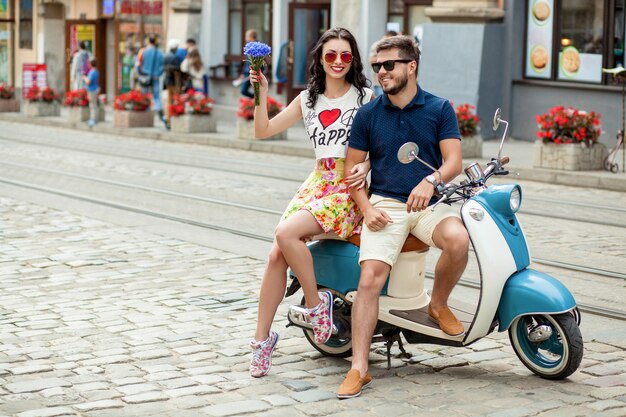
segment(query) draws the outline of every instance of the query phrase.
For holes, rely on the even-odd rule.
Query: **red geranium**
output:
[[[8,85],[8,84],[4,83],[0,83],[0,99],[13,99],[14,97],[14,87]]]
[[[583,143],[588,146],[596,142],[601,134],[601,130],[600,121],[601,115],[593,111],[588,113],[585,111],[579,110],[572,107],[557,106],[550,109],[548,113],[536,116],[536,120],[539,130],[536,135],[545,143],[551,142],[556,144],[573,143]]]
[[[240,98],[240,104],[239,108],[237,112],[237,116],[246,120],[254,120],[254,107],[255,109],[254,99],[250,98]],[[270,119],[274,117],[282,110],[284,106],[273,98],[268,96],[267,101],[268,115]]]
[[[212,111],[215,100],[199,92],[195,92],[194,90],[190,90],[186,93],[173,96],[172,103],[169,107],[169,113],[173,116],[178,116],[184,114],[209,115]]]
[[[61,100],[60,99],[60,95],[53,89],[49,87],[46,87],[42,89],[36,86],[34,86],[29,89],[27,93],[26,98],[29,102],[47,102],[49,103]]]
[[[455,112],[461,136],[463,137],[467,137],[475,135],[478,131],[478,127],[480,122],[479,118],[473,113],[473,109],[475,109],[475,107],[469,104],[462,104],[455,109]]]
[[[145,111],[149,110],[151,104],[152,94],[144,94],[136,90],[132,90],[128,92],[117,96],[116,95],[113,105],[114,109],[118,110],[137,111]]]
[[[71,107],[85,107],[89,106],[89,100],[88,95],[86,89],[80,89],[78,90],[73,90],[66,93],[64,101],[64,105]]]

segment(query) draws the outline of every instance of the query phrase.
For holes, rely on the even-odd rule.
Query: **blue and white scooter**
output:
[[[497,329],[501,332],[508,330],[513,349],[525,366],[537,375],[549,379],[563,379],[575,372],[581,363],[583,352],[583,340],[579,329],[580,317],[574,298],[565,286],[556,279],[544,273],[529,269],[530,255],[526,240],[516,214],[520,207],[522,198],[521,188],[518,184],[486,186],[486,182],[491,176],[509,174],[503,167],[508,161],[508,157],[500,158],[508,127],[498,108],[494,117],[494,132],[502,122],[506,125],[497,158],[491,160],[483,170],[477,162],[464,169],[467,179],[458,184],[449,183],[438,188],[441,199],[435,204],[461,202],[461,217],[468,231],[480,270],[480,295],[477,306],[460,306],[452,300],[450,305],[464,325],[466,332],[458,336],[447,335],[429,319],[427,311],[430,297],[424,289],[425,261],[428,246],[410,236],[380,295],[378,322],[372,342],[386,342],[389,362],[391,345],[397,341],[402,353],[408,357],[402,345],[401,333],[408,343],[427,343],[454,346],[467,346]],[[310,327],[298,308],[290,309],[288,317],[290,324],[303,328],[305,336],[315,349],[328,356],[347,357],[351,355],[351,307],[355,299],[360,275],[358,243],[332,239],[317,240],[308,246],[313,256],[318,286],[331,291],[335,297],[333,336],[324,344],[316,344]],[[398,158],[403,164],[418,160],[418,145],[407,142],[398,151]],[[299,289],[298,280],[294,279],[286,294],[290,296]]]

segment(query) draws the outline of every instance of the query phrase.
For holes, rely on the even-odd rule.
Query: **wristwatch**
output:
[[[431,174],[426,177],[426,180],[433,185],[435,189],[437,188],[439,184],[434,175]]]

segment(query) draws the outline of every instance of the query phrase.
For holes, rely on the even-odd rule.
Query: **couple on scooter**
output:
[[[316,343],[326,343],[332,332],[332,296],[330,292],[318,293],[313,268],[313,261],[304,240],[318,234],[333,232],[343,238],[361,232],[361,276],[352,315],[353,360],[351,369],[337,392],[339,398],[357,397],[373,378],[368,372],[369,349],[378,314],[378,296],[408,234],[413,234],[426,243],[443,250],[435,271],[435,280],[429,314],[447,334],[462,334],[464,328],[447,306],[448,297],[466,266],[469,238],[457,213],[448,206],[440,205],[433,211],[425,210],[433,201],[434,190],[438,183],[451,180],[461,172],[461,143],[455,113],[449,102],[425,92],[416,84],[420,53],[410,37],[397,36],[383,40],[378,44],[376,61],[372,65],[385,94],[374,99],[363,73],[363,67],[354,37],[346,29],[331,29],[322,36],[312,52],[311,77],[308,87],[280,114],[269,122],[265,105],[255,108],[255,129],[257,137],[267,137],[285,129],[302,117],[316,152],[316,169],[299,189],[276,229],[276,236],[262,282],[255,339],[251,343],[253,354],[250,370],[252,376],[259,377],[268,374],[279,334],[269,329],[284,292],[288,265],[294,270],[304,291],[307,317],[313,327]],[[396,158],[398,147],[408,140],[419,142],[420,156],[434,166],[442,166],[435,172],[400,164]],[[267,81],[263,75],[254,73],[250,78],[261,83],[261,102],[267,96]],[[363,186],[371,163],[371,198]],[[361,231],[361,217],[365,224]]]

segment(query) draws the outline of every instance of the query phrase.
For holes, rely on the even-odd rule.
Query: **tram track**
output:
[[[236,208],[254,212],[280,216],[284,212],[280,210],[276,210],[258,206],[202,196],[135,184],[86,175],[46,168],[34,167],[22,164],[4,161],[0,161],[0,166],[2,164],[33,171],[37,171],[52,175],[57,175],[74,178],[91,182],[109,185],[134,190],[139,190],[162,195],[228,207]],[[622,280],[626,280],[626,274],[618,271],[613,271],[537,257],[533,257],[533,262],[544,265],[551,266],[567,270],[587,273]],[[31,184],[20,182],[13,182],[3,178],[0,182],[11,183],[14,185],[30,188],[36,187]],[[245,232],[236,233],[234,229],[226,228],[229,233],[240,235]],[[70,193],[73,199],[81,196],[74,193]],[[46,187],[42,187],[48,192],[51,190]],[[270,243],[273,240],[269,238]]]
[[[47,193],[54,195],[99,205],[166,220],[186,224],[205,229],[229,233],[235,235],[269,243],[273,241],[271,237],[196,220],[153,210],[105,200],[63,190],[56,189],[39,185],[26,183],[22,181],[4,179],[0,177],[0,183],[6,184]],[[595,315],[622,321],[626,321],[626,311],[619,310],[585,303],[578,303],[579,309],[583,312]],[[463,278],[459,281],[459,285],[469,288],[476,289],[480,289],[480,283],[474,280]],[[563,269],[571,269],[571,265],[567,268],[567,263],[559,263]],[[427,272],[426,277],[433,279],[435,275],[431,272]],[[535,257],[532,262],[541,263]],[[618,272],[608,271],[614,274],[619,274]],[[592,273],[588,269],[586,273]],[[249,207],[243,207],[249,209]]]

